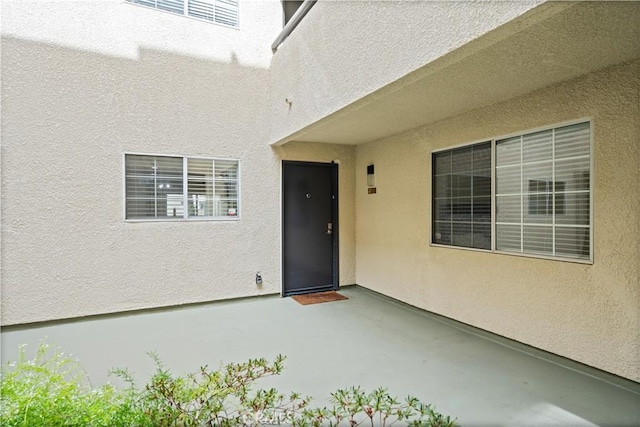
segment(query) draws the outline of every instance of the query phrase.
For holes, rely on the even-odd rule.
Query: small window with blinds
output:
[[[433,213],[432,242],[437,244],[484,249],[491,249],[491,142],[487,142],[437,153],[433,155],[433,186],[434,190],[433,205]]]
[[[216,219],[237,219],[239,215],[239,160],[125,154],[125,162],[126,220],[143,220]]]
[[[126,0],[127,2],[144,6],[176,14],[188,16],[194,18],[228,26],[235,27],[239,27],[239,0]]]
[[[591,178],[591,122],[583,122],[510,137],[438,152],[432,154],[432,244],[472,248],[539,256],[590,261],[592,257]]]

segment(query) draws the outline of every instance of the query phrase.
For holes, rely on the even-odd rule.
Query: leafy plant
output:
[[[276,424],[291,421],[297,413],[308,405],[309,398],[303,399],[297,392],[286,396],[273,389],[252,391],[253,384],[258,380],[267,376],[278,375],[282,372],[284,356],[278,356],[274,362],[270,363],[265,359],[251,359],[245,363],[232,363],[225,365],[220,371],[210,370],[206,365],[197,372],[181,376],[174,376],[164,366],[156,354],[150,353],[156,364],[156,371],[141,393],[145,414],[158,426],[234,426]]]
[[[23,346],[18,361],[2,367],[0,371],[0,425],[10,427],[108,426],[113,427],[211,427],[258,426],[284,424],[295,427],[344,425],[351,427],[366,425],[386,427],[395,424],[431,427],[454,427],[456,421],[437,412],[411,395],[401,401],[381,387],[368,394],[359,387],[343,388],[331,394],[331,408],[309,408],[310,399],[295,393],[284,395],[273,388],[254,390],[255,382],[263,378],[281,374],[285,357],[280,355],[272,362],[262,359],[251,359],[244,363],[230,363],[215,371],[203,365],[197,372],[179,376],[173,375],[163,364],[157,354],[149,353],[156,366],[156,371],[142,389],[137,388],[132,375],[125,368],[111,371],[130,385],[125,390],[119,390],[109,384],[101,387],[92,387],[85,372],[76,360],[43,343],[39,348],[34,359],[27,360]]]
[[[368,394],[360,388],[352,386],[346,389],[340,389],[331,394],[332,408],[327,408],[303,411],[303,419],[308,425],[319,426],[326,422],[331,426],[340,426],[343,422],[348,426],[353,427],[366,424],[372,426],[390,426],[396,423],[413,426],[436,427],[453,427],[457,425],[455,420],[436,412],[430,405],[423,403],[413,396],[407,396],[404,401],[399,401],[397,397],[391,396],[385,388],[378,388]]]
[[[33,359],[27,360],[24,346],[21,347],[18,361],[3,366],[0,372],[0,425],[8,427],[27,426],[31,427],[84,426],[152,426],[150,422],[139,409],[136,403],[136,395],[134,390],[116,390],[111,384],[96,388],[91,386],[86,374],[78,362],[60,351],[42,343]]]

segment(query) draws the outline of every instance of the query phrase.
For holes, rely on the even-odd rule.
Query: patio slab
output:
[[[330,392],[352,385],[360,385],[369,390],[382,385],[398,396],[411,394],[435,406],[438,411],[457,417],[461,425],[521,426],[640,426],[640,385],[565,360],[422,311],[358,287],[348,287],[340,290],[349,300],[303,306],[290,298],[262,297],[38,325],[4,328],[1,334],[1,361],[16,360],[19,344],[27,343],[32,353],[43,338],[79,359],[94,385],[118,381],[107,374],[112,367],[128,367],[142,384],[155,368],[145,352],[155,351],[175,374],[193,370],[202,365],[219,366],[224,362],[241,361],[257,357],[273,358],[278,354],[286,355],[285,369],[281,377],[266,379],[261,386],[277,386],[282,392],[295,391],[312,396],[316,405],[325,405]]]

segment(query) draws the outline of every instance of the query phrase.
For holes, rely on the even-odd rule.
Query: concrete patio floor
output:
[[[153,364],[145,352],[156,351],[173,372],[182,373],[206,364],[217,367],[222,363],[258,357],[274,358],[279,353],[287,356],[283,375],[262,382],[263,387],[277,386],[282,392],[296,391],[312,396],[316,406],[328,404],[327,396],[338,388],[359,384],[369,391],[381,385],[400,397],[410,394],[435,405],[437,411],[456,417],[461,425],[514,426],[640,426],[640,385],[424,312],[358,287],[348,287],[340,290],[349,300],[302,306],[292,299],[273,296],[247,299],[31,326],[4,328],[1,334],[2,363],[16,359],[19,344],[27,343],[32,353],[43,338],[79,359],[94,385],[116,380],[106,374],[113,367],[129,367],[141,385],[153,371]]]

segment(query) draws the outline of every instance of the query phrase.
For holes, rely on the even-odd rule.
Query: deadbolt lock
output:
[[[329,235],[333,234],[333,224],[329,222],[328,224],[327,222],[327,229],[326,234]]]

